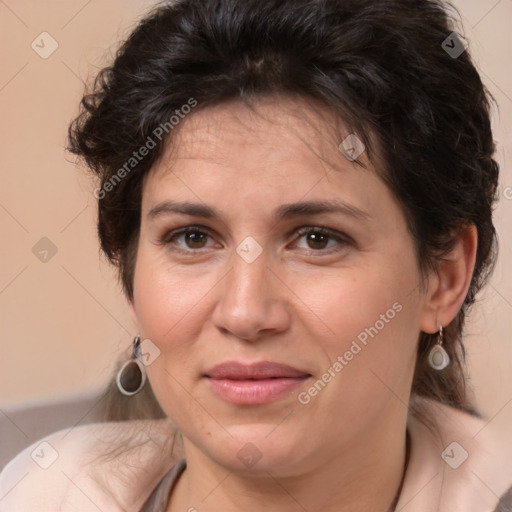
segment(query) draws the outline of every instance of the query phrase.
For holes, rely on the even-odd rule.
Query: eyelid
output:
[[[203,233],[207,235],[211,238],[213,238],[212,231],[211,229],[205,226],[197,225],[190,225],[179,228],[173,230],[167,231],[159,238],[158,243],[160,245],[166,245],[170,244],[172,239],[176,237],[184,235],[190,232],[199,232]],[[190,249],[186,252],[193,251],[195,249]]]
[[[339,243],[334,247],[326,249],[321,249],[317,250],[313,249],[301,249],[311,254],[316,254],[320,256],[325,255],[325,256],[341,252],[343,250],[350,245],[356,245],[352,238],[336,230],[319,225],[311,225],[309,226],[305,226],[293,231],[297,238],[301,238],[305,235],[312,232],[328,236],[332,240],[334,240]]]
[[[319,225],[308,225],[295,229],[290,232],[288,236],[295,235],[295,238],[300,238],[309,233],[313,232],[325,235],[336,241],[343,246],[346,245],[354,245],[353,239],[349,236],[336,230]],[[171,245],[172,239],[182,236],[190,232],[199,232],[205,234],[211,238],[214,237],[212,230],[206,226],[198,225],[190,225],[175,229],[165,233],[158,241],[158,245]],[[209,248],[207,247],[196,249],[183,249],[178,246],[173,246],[173,250],[186,254],[192,254],[204,251]],[[303,249],[303,250],[320,255],[340,251],[340,249],[332,248],[328,249]]]
[[[347,243],[354,243],[351,237],[347,235],[336,230],[319,225],[311,225],[302,227],[292,232],[296,234],[301,236],[310,232],[315,232],[329,236],[339,241]]]

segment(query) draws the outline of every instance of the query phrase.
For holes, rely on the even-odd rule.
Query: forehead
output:
[[[175,171],[183,166],[183,161],[192,159],[203,160],[228,168],[233,167],[240,171],[240,161],[244,162],[243,169],[247,172],[260,166],[254,164],[276,165],[275,173],[287,166],[277,166],[284,161],[304,161],[336,170],[347,166],[348,162],[339,149],[340,143],[349,136],[353,137],[338,116],[323,105],[304,98],[274,97],[261,99],[250,105],[234,100],[193,112],[182,120],[177,128],[172,134],[172,140],[166,144],[162,157],[153,167],[152,173]],[[372,167],[364,153],[357,159],[368,168]]]
[[[243,204],[255,213],[272,205],[276,208],[281,203],[289,203],[299,200],[317,200],[353,199],[361,205],[375,201],[375,195],[382,195],[384,184],[378,177],[364,151],[357,159],[364,167],[349,159],[339,150],[340,142],[351,135],[339,118],[323,106],[302,99],[268,98],[248,106],[236,100],[195,111],[180,122],[166,146],[163,154],[145,178],[143,197],[143,209],[146,213],[160,201],[168,200],[170,195],[175,199],[199,201],[205,203],[214,202],[226,209],[235,203]]]

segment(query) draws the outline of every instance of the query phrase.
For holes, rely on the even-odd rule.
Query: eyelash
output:
[[[347,236],[327,228],[320,226],[305,226],[295,231],[295,234],[300,237],[312,233],[327,236],[341,244],[342,248],[320,249],[303,249],[311,253],[318,253],[329,254],[339,252],[348,245],[353,244],[353,241]],[[200,233],[211,237],[209,229],[202,226],[188,226],[185,228],[173,231],[166,234],[159,240],[159,244],[162,245],[168,246],[172,245],[172,241],[181,236],[191,233]],[[190,255],[204,250],[208,248],[190,249],[183,249],[174,245],[171,250],[184,254]]]

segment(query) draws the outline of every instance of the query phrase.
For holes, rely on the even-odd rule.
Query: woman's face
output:
[[[357,166],[338,147],[342,139],[335,138],[334,120],[326,111],[295,100],[262,100],[253,111],[235,101],[191,114],[177,130],[172,153],[167,151],[146,178],[143,190],[140,234],[135,275],[133,311],[143,342],[149,380],[163,409],[184,435],[185,443],[224,466],[239,470],[253,467],[291,475],[324,462],[335,455],[375,443],[406,418],[418,336],[427,315],[426,298],[419,288],[420,276],[415,250],[402,209],[375,171]],[[295,373],[269,366],[270,374],[241,378],[239,369],[230,367],[225,375],[211,369],[224,362],[253,363],[270,362],[293,367]]]

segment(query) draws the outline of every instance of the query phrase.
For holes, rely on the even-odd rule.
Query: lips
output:
[[[304,378],[310,376],[310,374],[293,367],[284,364],[266,361],[250,364],[245,364],[234,361],[227,361],[212,368],[205,373],[205,376],[213,379],[220,380],[228,379],[231,380],[258,380],[278,378]]]
[[[214,367],[207,371],[204,376],[209,389],[218,397],[225,401],[238,406],[254,406],[267,404],[289,396],[307,381],[311,375],[296,368],[283,364],[271,362],[262,362],[250,364],[245,364],[234,361],[228,361]]]

